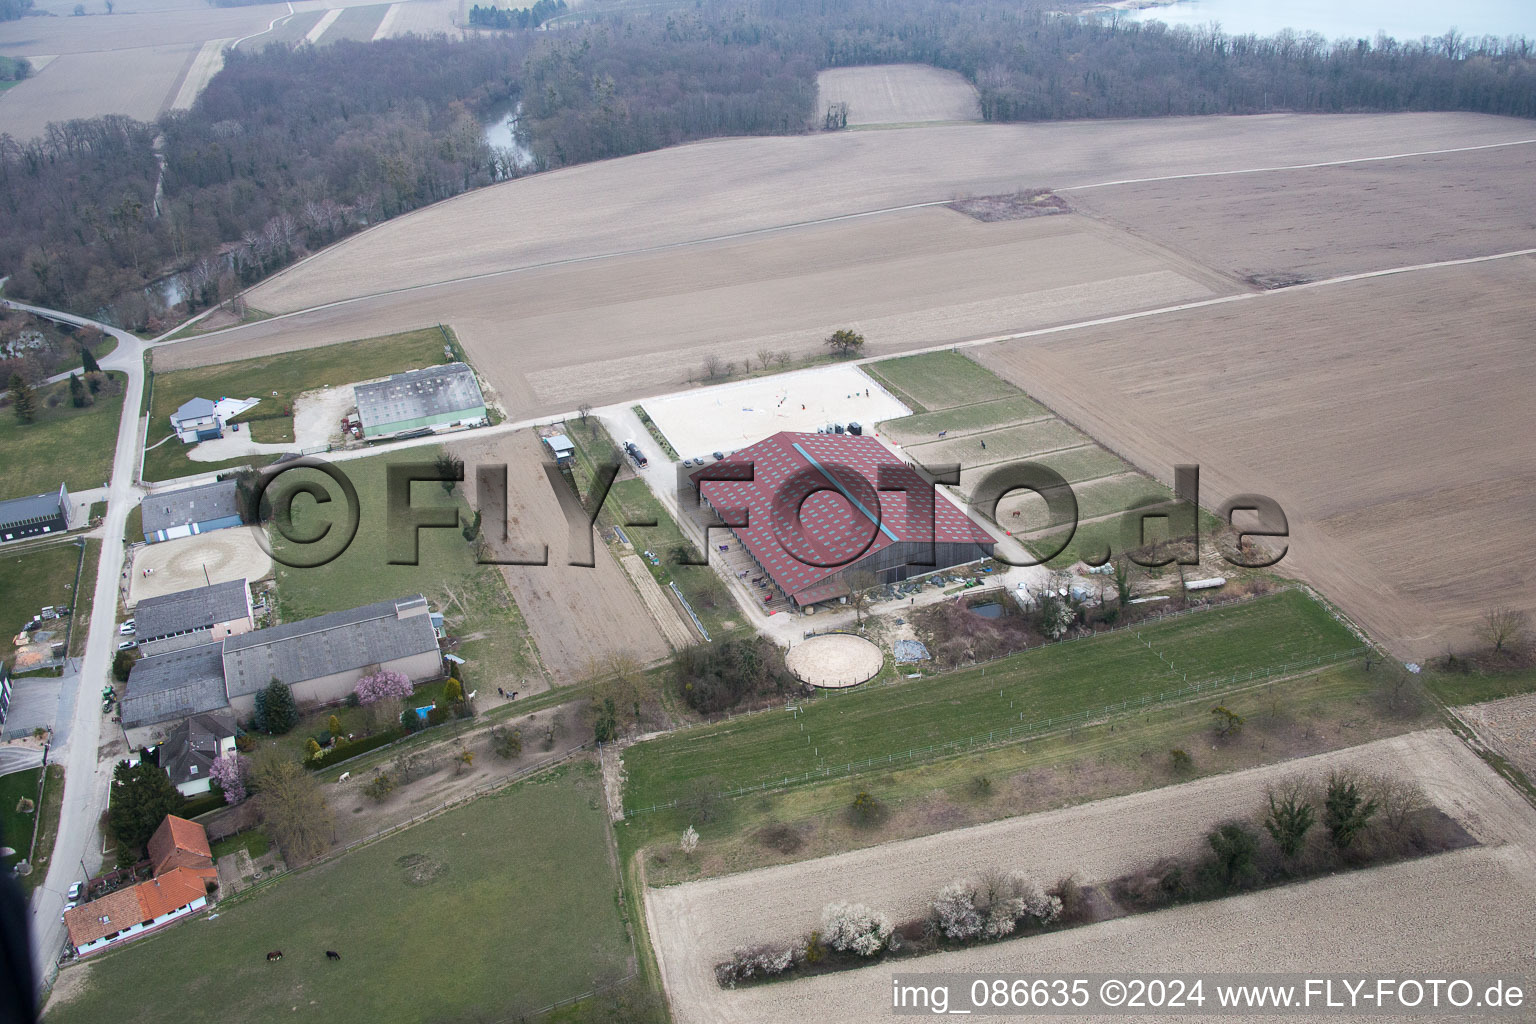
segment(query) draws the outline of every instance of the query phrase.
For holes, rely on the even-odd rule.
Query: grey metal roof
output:
[[[249,594],[247,580],[241,579],[141,600],[134,610],[136,633],[141,643],[179,634],[208,629],[219,623],[247,617],[249,612]]]
[[[140,659],[130,673],[122,706],[122,723],[125,728],[139,727],[226,707],[228,703],[224,684],[221,642],[214,642],[197,647]]]
[[[221,740],[235,735],[233,716],[227,712],[212,712],[192,716],[171,729],[160,751],[159,765],[168,772],[173,783],[178,785],[208,776],[209,768],[218,756],[218,745]]]
[[[19,525],[35,521],[55,518],[60,514],[61,496],[59,490],[0,502],[0,526]]]
[[[426,600],[420,595],[414,595],[224,638],[224,674],[229,698],[255,693],[277,678],[289,685],[439,649]]]
[[[187,401],[174,412],[171,418],[173,423],[183,420],[204,418],[213,415],[215,408],[215,404],[212,400],[196,397]]]
[[[150,534],[194,523],[206,522],[239,514],[237,482],[231,479],[179,490],[151,494],[144,499],[141,506],[144,533]]]
[[[472,410],[484,407],[484,398],[468,364],[457,362],[398,374],[383,381],[355,386],[354,392],[361,420],[365,426],[372,427],[442,414]]]

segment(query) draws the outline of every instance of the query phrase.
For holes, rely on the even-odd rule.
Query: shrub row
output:
[[[369,736],[342,744],[325,751],[318,757],[304,761],[306,766],[313,770],[319,770],[386,745],[407,734],[403,728],[385,729]]]

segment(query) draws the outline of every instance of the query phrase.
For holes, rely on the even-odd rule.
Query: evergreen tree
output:
[[[77,408],[81,408],[87,405],[89,400],[86,388],[77,374],[71,373],[69,380],[69,387],[72,404]]]
[[[146,761],[131,766],[126,761],[119,762],[114,771],[109,817],[109,826],[118,843],[117,862],[123,865],[136,863],[142,854],[144,846],[167,815],[176,813],[183,806],[184,798],[176,789],[164,769]]]
[[[300,717],[296,702],[289,686],[274,678],[266,688],[258,692],[256,699],[256,727],[270,734],[279,735],[290,731],[297,723]]]
[[[82,368],[84,373],[97,373],[102,372],[99,364],[88,346],[83,345],[80,347],[82,362]]]
[[[18,422],[24,424],[33,423],[36,413],[35,398],[32,387],[23,380],[19,373],[13,373],[9,381],[9,391],[12,407]]]

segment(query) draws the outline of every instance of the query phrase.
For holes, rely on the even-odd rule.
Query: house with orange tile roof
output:
[[[148,842],[147,850],[153,873],[157,877],[177,867],[184,868],[216,883],[217,875],[205,829],[197,823],[172,815],[167,815]]]
[[[208,891],[204,878],[193,870],[175,866],[164,874],[117,891],[66,912],[65,921],[71,944],[79,955],[87,955],[106,947],[147,933],[204,908],[207,904]]]
[[[64,920],[72,947],[82,956],[154,930],[207,907],[209,893],[217,887],[217,874],[204,828],[195,822],[168,815],[147,844],[154,877],[150,879],[118,890],[66,912]]]

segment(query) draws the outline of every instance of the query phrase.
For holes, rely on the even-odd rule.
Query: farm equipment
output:
[[[623,444],[626,453],[637,469],[644,469],[648,464],[648,459],[637,445],[631,440],[626,440]]]

